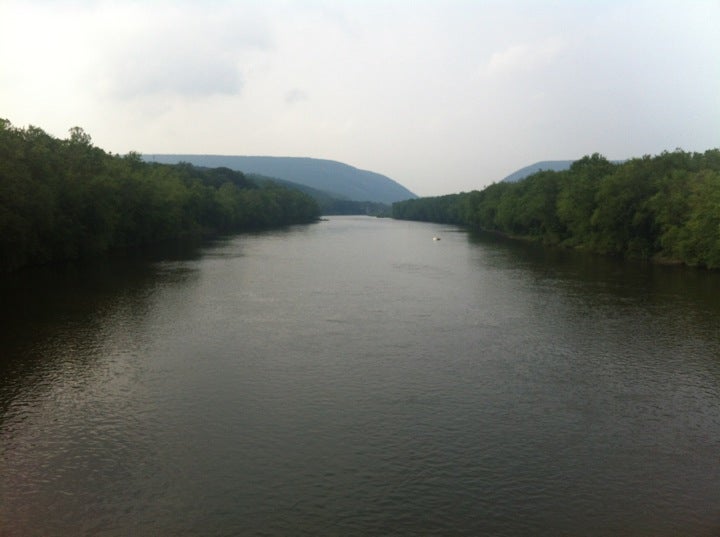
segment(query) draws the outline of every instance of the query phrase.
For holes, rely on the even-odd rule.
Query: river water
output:
[[[720,535],[720,273],[630,263],[473,235],[440,225],[358,217],[334,217],[327,221],[276,232],[237,236],[140,258],[100,260],[83,266],[36,270],[3,277],[0,345],[0,535],[287,535],[698,536]]]

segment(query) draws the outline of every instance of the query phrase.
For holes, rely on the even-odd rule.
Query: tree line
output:
[[[0,271],[8,271],[31,265],[89,257],[114,249],[138,246],[181,237],[240,231],[311,222],[318,219],[320,212],[316,201],[303,193],[271,183],[259,186],[242,173],[225,168],[207,169],[185,164],[169,165],[144,162],[139,154],[114,155],[94,146],[89,135],[79,128],[72,128],[68,139],[57,139],[37,127],[15,128],[8,120],[0,119]]]
[[[503,182],[492,184],[483,190],[393,203],[393,218],[465,225],[471,228],[541,241],[547,244],[581,249],[604,254],[679,263],[715,269],[720,268],[720,148],[702,153],[678,150],[633,159],[617,164],[596,153],[575,161],[567,171],[541,171],[515,183]]]

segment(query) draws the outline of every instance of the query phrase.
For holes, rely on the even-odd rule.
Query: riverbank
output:
[[[497,183],[479,191],[399,202],[393,205],[393,218],[454,224],[505,234],[511,237],[536,240],[549,245],[576,248],[605,255],[710,269],[720,269],[720,150],[712,149],[703,153],[665,152],[654,157],[635,158],[621,163],[614,163],[597,154],[576,161],[566,172],[542,171],[514,183]]]

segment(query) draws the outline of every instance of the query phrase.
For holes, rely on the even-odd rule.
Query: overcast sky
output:
[[[596,151],[614,160],[680,148],[693,152],[720,147],[720,0],[636,1],[419,1],[27,1],[0,0],[0,115],[19,127],[33,125],[64,139],[70,127],[81,126],[97,146],[114,153],[202,153],[240,155],[307,156],[332,159],[389,176],[421,196],[476,190],[538,160],[576,159]]]

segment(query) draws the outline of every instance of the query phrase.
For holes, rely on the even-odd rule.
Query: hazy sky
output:
[[[337,160],[390,176],[421,196],[474,190],[499,180],[516,169],[539,160],[576,159],[596,151],[614,160],[680,148],[693,152],[720,147],[720,0],[702,1],[449,1],[56,1],[0,0],[0,115],[19,127],[34,125],[64,139],[70,127],[81,126],[99,147],[115,153],[201,153],[247,155],[307,156]]]

